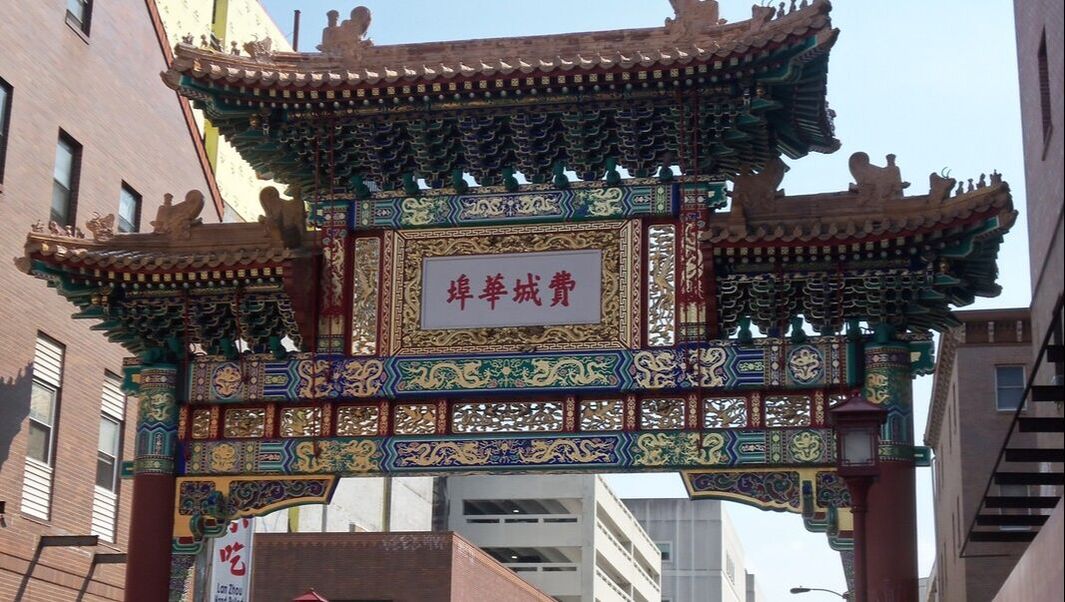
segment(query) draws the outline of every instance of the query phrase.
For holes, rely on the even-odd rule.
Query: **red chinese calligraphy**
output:
[[[568,271],[562,270],[554,274],[549,284],[549,288],[553,289],[554,293],[550,306],[553,307],[560,304],[567,307],[569,306],[569,293],[575,289],[576,283]]]
[[[527,273],[527,278],[523,283],[520,279],[515,281],[513,301],[519,304],[530,301],[539,306],[543,304],[539,296],[539,283],[541,276]]]
[[[220,561],[230,563],[230,573],[234,576],[241,576],[245,575],[247,568],[246,562],[242,561],[239,552],[246,546],[236,541],[235,543],[227,545],[223,548],[219,550]]]
[[[492,310],[494,310],[497,302],[500,298],[506,295],[507,291],[503,282],[503,275],[498,273],[494,276],[487,276],[485,286],[481,295],[478,296],[479,299],[484,299],[488,301]]]
[[[473,298],[470,286],[470,281],[466,274],[461,274],[456,280],[452,280],[448,292],[448,297],[447,302],[459,301],[460,307],[460,311],[464,311],[466,300]]]

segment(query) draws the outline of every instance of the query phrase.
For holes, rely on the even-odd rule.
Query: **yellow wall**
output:
[[[231,41],[236,41],[241,49],[245,42],[270,37],[274,51],[291,51],[291,45],[257,0],[155,0],[169,41],[175,46],[187,34],[193,35],[195,44],[199,44],[201,35],[208,35],[212,31],[223,40],[223,48],[228,52]],[[264,187],[273,185],[283,190],[282,186],[271,180],[260,180],[252,169],[229,143],[219,137],[217,130],[211,126],[200,110],[194,110],[195,118],[200,128],[220,192],[227,207],[227,219],[254,221],[262,213],[258,198],[259,191]],[[212,4],[216,9],[216,15],[211,14]]]

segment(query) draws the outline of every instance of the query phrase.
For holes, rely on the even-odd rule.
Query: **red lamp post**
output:
[[[866,401],[862,395],[856,393],[844,402],[830,409],[829,413],[835,428],[837,444],[837,472],[846,483],[851,497],[851,511],[853,519],[854,557],[854,574],[853,602],[868,602],[868,596],[865,524],[868,490],[879,472],[879,452],[880,428],[886,417],[887,411],[881,407]]]

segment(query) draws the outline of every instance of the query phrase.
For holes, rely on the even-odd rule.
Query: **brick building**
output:
[[[126,550],[131,490],[117,478],[121,462],[132,455],[136,410],[119,389],[124,351],[83,322],[70,320],[70,302],[47,291],[43,282],[27,279],[9,259],[22,253],[25,228],[35,223],[78,226],[90,235],[85,223],[96,213],[117,215],[116,230],[147,229],[165,193],[182,195],[189,189],[212,190],[209,164],[198,160],[203,154],[194,124],[179,99],[157,76],[166,67],[166,42],[153,21],[151,1],[88,0],[5,2],[0,27],[0,219],[5,225],[0,242],[0,358],[0,499],[6,512],[0,532],[0,600],[49,601],[122,599],[123,571],[121,554]],[[206,208],[204,220],[216,219],[213,209]],[[75,541],[54,536],[91,536]]]
[[[310,589],[329,600],[387,600],[395,602],[551,602],[552,598],[534,588],[473,544],[452,532],[425,533],[330,533],[256,534],[252,597],[258,602],[287,602]]]
[[[1065,342],[1063,303],[1065,296],[1065,188],[1062,183],[1065,176],[1065,102],[1063,96],[1065,73],[1065,35],[1063,31],[1065,8],[1061,2],[1053,0],[1015,0],[1014,5],[1025,172],[1032,295],[1031,313],[1033,333],[1030,355],[1033,359],[1032,385],[1048,387],[1039,395],[1032,394],[1033,414],[1057,421],[1056,428],[1038,435],[1039,449],[1061,451],[1063,444],[1062,427],[1062,387],[1065,377],[1062,347]],[[1060,456],[1056,462],[1044,462],[1037,468],[1058,483],[1052,486],[1038,486],[1036,493],[1045,498],[1059,498],[1047,519],[996,596],[996,600],[1058,600],[1065,596],[1065,510],[1061,501],[1063,477]],[[1052,403],[1035,401],[1039,396]]]
[[[1027,308],[956,312],[963,325],[941,335],[925,440],[936,451],[933,465],[937,562],[932,587],[938,601],[991,600],[1025,548],[1017,542],[990,542],[981,544],[978,556],[965,558],[959,555],[965,540],[965,532],[978,509],[999,450],[999,444],[1006,435],[1023,392],[1031,351],[1031,331]],[[1023,488],[1018,495],[1028,494]]]

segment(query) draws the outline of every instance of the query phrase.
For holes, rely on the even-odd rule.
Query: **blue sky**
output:
[[[894,153],[912,194],[925,193],[929,173],[949,169],[953,177],[965,179],[998,169],[1010,185],[1021,214],[1000,255],[1002,296],[979,300],[969,308],[1028,306],[1029,282],[1023,172],[1012,4],[1009,0],[835,0],[832,21],[842,32],[830,60],[828,99],[836,114],[836,133],[843,147],[833,155],[812,155],[794,162],[782,185],[790,195],[845,190],[850,179],[846,161],[852,152],[865,151],[880,165],[887,153]],[[362,0],[374,15],[368,36],[377,44],[387,44],[656,26],[673,13],[668,0],[537,0],[533,2],[479,0]],[[830,550],[823,535],[806,532],[797,516],[763,511],[736,504],[727,505],[743,543],[749,570],[755,572],[768,599],[780,602],[792,597],[787,589],[797,585],[845,590],[838,555]],[[292,32],[292,10],[302,9],[301,50],[312,50],[318,42],[328,9],[346,14],[359,3],[342,4],[337,0],[262,0],[283,32]],[[621,497],[664,497],[685,495],[676,475],[612,476],[611,483]],[[934,559],[930,469],[918,470],[919,549],[921,574],[927,575]],[[922,440],[931,386],[930,376],[916,380],[914,390],[917,440]],[[720,13],[731,22],[749,18],[751,1],[722,0]],[[830,600],[834,597],[816,592],[803,595],[802,601]]]

